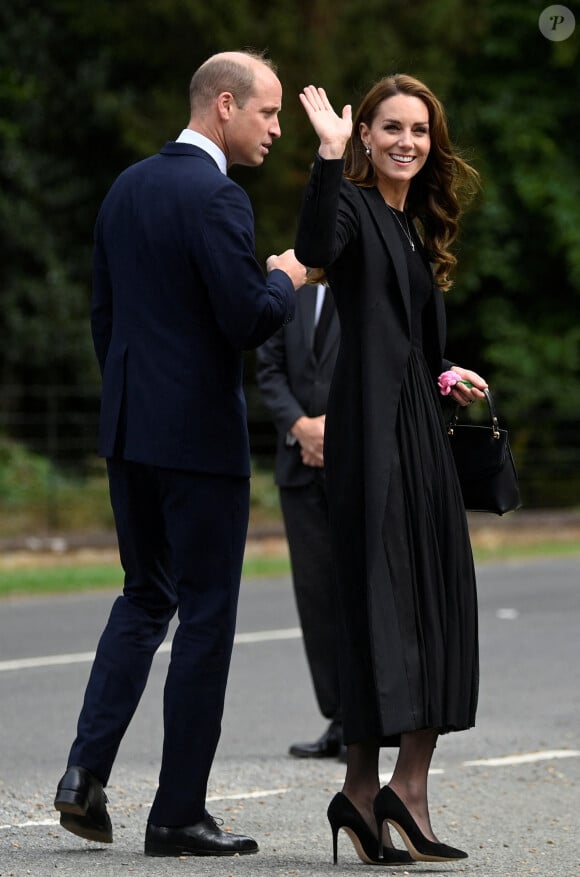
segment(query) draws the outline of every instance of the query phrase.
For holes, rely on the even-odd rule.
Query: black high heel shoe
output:
[[[413,860],[407,851],[396,850],[385,846],[379,856],[379,843],[359,812],[345,795],[339,791],[334,797],[329,805],[327,813],[333,835],[333,863],[337,865],[337,841],[340,828],[344,829],[350,838],[360,859],[367,864],[383,865],[412,864]]]
[[[380,791],[375,799],[373,807],[377,824],[378,837],[382,838],[382,826],[386,819],[397,831],[403,839],[411,856],[414,861],[449,861],[467,858],[468,854],[463,851],[438,842],[431,841],[423,835],[407,808],[396,794],[389,786],[385,786]]]

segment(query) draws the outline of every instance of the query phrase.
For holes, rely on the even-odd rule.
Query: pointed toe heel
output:
[[[424,836],[407,808],[396,794],[388,785],[381,789],[374,802],[374,812],[377,825],[378,838],[382,838],[382,827],[385,820],[393,826],[401,836],[411,856],[414,861],[427,861],[440,862],[464,859],[469,855],[465,852],[441,843],[432,841]]]
[[[338,859],[338,833],[341,828],[347,833],[360,859],[367,864],[380,865],[409,865],[414,861],[407,851],[384,848],[383,852],[379,855],[379,843],[359,812],[345,795],[340,792],[334,796],[328,808],[327,815],[331,827],[333,844],[333,862],[336,866]]]

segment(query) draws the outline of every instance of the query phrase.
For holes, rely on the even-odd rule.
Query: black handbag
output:
[[[502,515],[522,507],[517,474],[509,443],[508,433],[506,429],[500,429],[491,392],[484,390],[489,409],[490,425],[462,424],[458,422],[461,406],[457,406],[453,415],[446,426],[466,509],[470,511],[487,512]]]

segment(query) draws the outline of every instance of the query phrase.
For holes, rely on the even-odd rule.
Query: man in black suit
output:
[[[99,452],[106,460],[124,578],[123,594],[115,601],[96,653],[66,771],[59,784],[54,802],[64,828],[92,841],[112,842],[112,831],[104,793],[117,751],[144,689],[154,655],[176,610],[179,614],[164,691],[164,741],[159,782],[145,833],[146,855],[231,855],[258,851],[254,839],[222,831],[205,809],[207,782],[219,737],[233,639],[249,508],[249,445],[242,379],[243,349],[256,347],[294,315],[295,290],[305,282],[305,272],[290,250],[268,259],[268,278],[255,259],[253,213],[247,193],[226,176],[230,165],[260,166],[278,136],[282,89],[272,64],[256,53],[227,52],[209,58],[193,75],[190,90],[191,121],[175,142],[166,143],[160,153],[130,167],[114,182],[101,207],[95,229],[92,317],[93,340],[103,379]]]
[[[302,629],[307,659],[319,708],[323,716],[330,720],[329,726],[319,739],[313,742],[292,744],[288,752],[295,757],[308,758],[336,757],[343,754],[342,727],[338,681],[335,597],[324,474],[323,447],[325,413],[329,389],[339,344],[339,325],[330,289],[321,284],[303,287],[297,298],[295,319],[277,332],[257,350],[257,381],[264,400],[272,415],[278,433],[275,472],[289,548],[295,597]]]

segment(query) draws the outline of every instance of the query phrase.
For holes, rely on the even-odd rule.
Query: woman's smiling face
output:
[[[397,192],[408,190],[411,180],[426,163],[430,149],[429,114],[427,105],[418,97],[404,94],[397,94],[383,101],[378,107],[373,121],[370,127],[363,122],[360,126],[360,136],[365,147],[370,147],[369,159],[375,168],[378,187],[384,194],[393,188]]]

